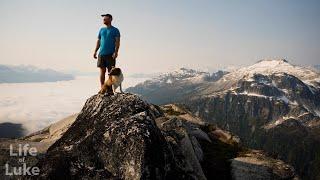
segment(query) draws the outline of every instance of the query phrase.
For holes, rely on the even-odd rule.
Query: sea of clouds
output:
[[[99,89],[99,79],[95,76],[78,76],[75,80],[54,82],[34,83],[6,83],[0,84],[0,123],[7,122],[22,124],[25,129],[27,134],[37,131],[67,116],[80,112],[87,98],[97,93]],[[146,80],[142,78],[126,78],[124,82],[124,89]]]

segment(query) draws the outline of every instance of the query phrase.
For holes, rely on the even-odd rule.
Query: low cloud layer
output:
[[[69,115],[79,112],[83,106],[87,98],[98,92],[99,88],[99,84],[98,77],[94,76],[89,76],[76,77],[76,80],[55,82],[37,83],[27,83],[5,84],[0,84],[1,91],[0,96],[0,123],[9,122],[11,123],[22,124],[25,129],[27,134],[41,129]],[[136,79],[126,78],[124,84],[124,88],[135,84],[144,79]]]

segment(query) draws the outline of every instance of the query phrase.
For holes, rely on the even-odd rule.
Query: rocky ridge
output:
[[[249,176],[253,178],[258,177],[265,179],[292,179],[297,178],[292,167],[279,160],[271,158],[260,152],[253,151],[242,146],[238,137],[211,124],[195,116],[187,109],[180,105],[170,104],[159,107],[148,103],[142,100],[136,95],[123,93],[111,96],[95,95],[88,99],[81,112],[73,117],[75,120],[62,121],[56,130],[61,138],[46,140],[53,137],[45,130],[19,140],[14,140],[20,143],[38,143],[45,142],[54,143],[46,150],[42,151],[43,155],[29,162],[33,165],[40,168],[41,176],[26,176],[27,179],[148,179],[210,179],[214,178],[227,179],[244,179]],[[1,153],[2,162],[7,161],[6,157]],[[2,153],[7,147],[1,147]],[[13,140],[2,140],[8,143]],[[257,167],[252,170],[251,166]]]

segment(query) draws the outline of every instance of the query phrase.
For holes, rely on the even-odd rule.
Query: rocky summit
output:
[[[181,177],[184,175],[174,167],[172,154],[161,131],[156,126],[154,119],[161,115],[157,109],[133,95],[125,94],[120,94],[113,96],[96,95],[87,100],[85,105],[73,124],[64,134],[64,135],[49,148],[47,152],[46,157],[37,164],[40,168],[42,172],[38,179],[62,179],[66,178],[83,179],[104,179],[108,178],[115,179],[167,179],[173,177]]]
[[[28,136],[21,141],[27,143],[34,142],[52,144],[37,161],[33,159],[33,166],[40,168],[40,176],[27,176],[27,179],[212,179],[216,178],[223,179],[243,179],[247,177],[267,179],[293,179],[297,177],[293,168],[279,160],[271,158],[260,152],[259,156],[253,151],[242,146],[238,137],[211,124],[206,123],[201,119],[195,116],[186,109],[174,104],[170,104],[159,107],[148,103],[133,94],[125,93],[111,96],[95,95],[88,99],[83,108],[74,120],[67,118],[41,131]],[[251,169],[252,165],[255,169]]]
[[[8,147],[4,144],[27,144],[38,149],[40,156],[26,157],[26,162],[29,167],[38,167],[40,171],[40,176],[9,176],[10,179],[131,179],[198,179],[202,180],[209,179],[234,179],[238,180],[255,179],[299,179],[293,167],[280,160],[267,156],[264,152],[250,149],[243,146],[239,137],[195,116],[187,109],[177,104],[169,104],[161,106],[151,105],[134,94],[122,93],[110,96],[102,95],[95,95],[88,99],[80,113],[64,119],[42,130],[21,139],[2,139],[0,149],[0,163],[10,162],[11,166],[18,166],[17,159],[8,156]],[[8,179],[4,174],[0,174],[1,178]]]

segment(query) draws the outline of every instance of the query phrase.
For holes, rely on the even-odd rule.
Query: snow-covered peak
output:
[[[318,73],[315,71],[309,68],[290,64],[287,60],[283,59],[263,59],[252,65],[247,67],[240,68],[224,76],[223,80],[237,79],[245,77],[249,78],[256,74],[270,75],[276,73],[286,73],[295,76],[300,79],[303,80],[312,80],[320,77]]]
[[[180,68],[174,71],[169,73],[164,73],[167,74],[175,75],[184,76],[196,76],[200,74],[207,74],[207,72],[198,71],[196,70],[183,67]]]
[[[201,79],[206,76],[210,76],[211,75],[207,72],[204,72],[191,69],[182,67],[174,71],[160,74],[155,80],[167,82],[171,83],[178,80],[188,79],[197,78],[197,79],[199,78]]]
[[[145,85],[152,84],[158,84],[156,85],[163,84],[170,84],[178,82],[185,81],[192,83],[198,83],[203,81],[209,78],[211,73],[198,70],[191,69],[182,67],[183,68],[180,68],[170,72],[162,73],[159,75],[153,78],[142,83],[140,83]]]

